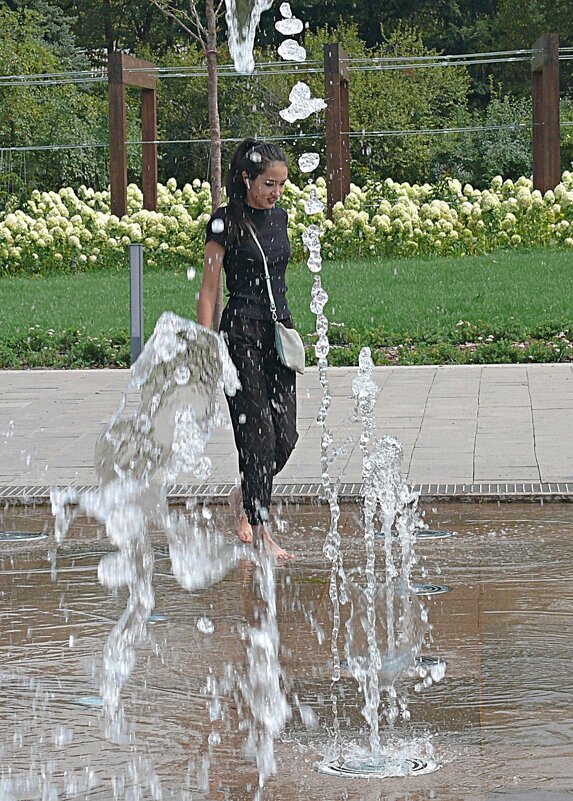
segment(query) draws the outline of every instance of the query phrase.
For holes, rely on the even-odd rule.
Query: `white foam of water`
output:
[[[306,49],[298,44],[294,39],[285,39],[278,48],[278,53],[281,58],[286,61],[303,62],[306,60],[307,54]]]
[[[262,13],[272,7],[272,0],[250,0],[250,2],[239,2],[235,0],[225,0],[229,50],[237,72],[250,75],[254,70],[255,64],[253,54],[253,50],[255,34]]]
[[[285,36],[292,36],[301,33],[304,28],[303,21],[295,17],[290,17],[287,19],[280,20],[275,23],[275,27],[278,32]]]
[[[198,619],[196,626],[198,630],[202,633],[207,634],[211,634],[215,631],[215,627],[212,620],[206,617],[202,617]]]
[[[262,553],[255,574],[263,605],[260,615],[260,623],[258,627],[249,627],[247,633],[248,641],[247,658],[248,664],[247,673],[239,679],[240,690],[251,711],[252,719],[247,738],[246,751],[254,755],[258,769],[259,785],[255,800],[262,799],[262,790],[268,778],[276,772],[276,762],[274,750],[274,740],[280,733],[291,716],[291,709],[281,685],[281,669],[279,659],[280,636],[278,627],[276,611],[276,592],[274,571],[272,560]]]
[[[174,576],[188,589],[198,589],[219,580],[237,560],[237,548],[227,548],[222,537],[202,516],[200,526],[197,512],[189,518],[169,511],[166,499],[167,484],[175,479],[181,470],[192,470],[201,478],[205,477],[209,465],[203,454],[213,428],[222,420],[217,391],[222,384],[232,395],[239,387],[237,375],[221,336],[171,313],[165,313],[159,320],[152,336],[132,369],[130,392],[137,395],[137,405],[131,404],[127,393],[96,445],[96,466],[100,483],[99,489],[81,493],[73,488],[51,492],[57,542],[62,542],[74,517],[81,512],[104,523],[107,536],[118,552],[104,555],[98,567],[100,582],[114,590],[123,586],[128,588],[127,607],[107,639],[103,656],[102,699],[108,722],[108,737],[119,741],[126,735],[121,692],[135,665],[135,647],[145,639],[147,622],[154,606],[153,575],[154,554],[149,534],[150,526],[158,526],[166,532]]]
[[[301,155],[298,160],[299,169],[304,173],[308,173],[314,171],[318,166],[320,162],[320,155],[315,152],[308,152]]]
[[[311,272],[316,273],[320,272],[322,268],[322,260],[319,252],[311,251],[307,260],[307,264],[308,268]]]
[[[308,200],[305,204],[305,213],[310,216],[311,215],[323,212],[325,207],[324,204],[318,197],[316,189],[313,188],[310,193],[310,196]]]
[[[345,651],[349,669],[361,688],[365,698],[363,714],[370,728],[370,745],[372,754],[380,754],[379,711],[382,689],[386,692],[386,719],[391,726],[400,713],[406,721],[410,716],[405,699],[399,699],[394,685],[401,675],[417,675],[424,680],[425,669],[417,665],[417,657],[429,629],[426,609],[416,596],[411,584],[411,571],[416,562],[414,547],[416,529],[421,525],[417,510],[418,497],[401,478],[402,447],[392,436],[375,437],[374,410],[378,389],[373,377],[374,366],[369,348],[363,348],[359,357],[359,370],[352,387],[357,417],[363,420],[363,429],[360,444],[363,455],[364,534],[367,559],[365,568],[354,573],[348,583],[351,612],[346,627]],[[379,580],[376,564],[375,523],[381,519],[384,535],[384,583]],[[442,675],[443,668],[441,664],[435,672],[436,677]],[[398,537],[391,536],[395,527]]]
[[[320,241],[320,229],[316,224],[312,224],[305,229],[302,235],[302,241],[307,251],[312,252],[320,252],[321,248]]]
[[[279,112],[280,116],[288,122],[292,123],[298,120],[306,119],[313,113],[317,112],[326,108],[326,104],[324,100],[319,98],[313,98],[310,87],[305,82],[297,82],[290,92],[289,96],[290,106],[284,109]]]

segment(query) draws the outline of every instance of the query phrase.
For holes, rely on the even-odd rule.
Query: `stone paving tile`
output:
[[[569,433],[573,423],[573,370],[571,365],[477,365],[462,367],[375,368],[374,377],[380,387],[375,413],[376,435],[392,433],[404,443],[404,467],[410,481],[434,483],[470,483],[474,481],[570,481],[573,473]],[[94,483],[93,448],[100,431],[115,410],[127,386],[128,371],[4,371],[0,376],[0,484]],[[300,441],[287,467],[279,477],[279,481],[318,481],[320,466],[319,454],[321,427],[314,422],[323,395],[316,370],[311,367],[298,383]],[[362,455],[358,443],[362,424],[350,422],[354,404],[351,395],[356,368],[330,368],[328,377],[333,401],[327,422],[338,444],[352,436],[354,441],[333,465],[344,473],[343,481],[361,481]],[[232,483],[236,474],[236,455],[231,431],[216,429],[208,449],[214,465],[213,480]]]

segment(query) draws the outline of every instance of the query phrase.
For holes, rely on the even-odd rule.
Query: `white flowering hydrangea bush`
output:
[[[0,217],[0,273],[7,274],[20,272],[39,273],[48,270],[79,271],[125,265],[127,248],[132,243],[144,244],[147,267],[166,267],[201,264],[205,227],[210,215],[211,194],[209,185],[196,180],[180,189],[173,178],[164,185],[158,185],[158,212],[144,210],[142,192],[134,183],[128,186],[128,214],[120,219],[110,211],[110,192],[97,192],[82,185],[76,194],[72,188],[63,188],[56,192],[34,191],[25,209],[17,209]]]
[[[533,188],[531,178],[521,177],[515,182],[495,177],[487,189],[479,190],[450,178],[439,185],[398,183],[390,179],[360,187],[352,184],[348,197],[334,207],[332,221],[327,218],[326,209],[308,214],[308,202],[316,197],[326,206],[326,182],[321,178],[300,188],[289,181],[280,204],[287,210],[294,260],[303,260],[304,252],[301,235],[311,221],[321,228],[323,258],[335,260],[362,257],[406,257],[416,255],[460,256],[478,254],[504,248],[551,246],[573,247],[573,173],[564,172],[559,186],[543,195]],[[128,214],[121,219],[111,213],[109,192],[98,192],[83,186],[77,192],[67,187],[57,192],[34,192],[26,207],[0,215],[0,275],[21,272],[37,273],[57,269],[75,271],[126,265],[128,244],[143,243],[147,267],[167,268],[198,267],[202,264],[205,228],[211,212],[210,184],[196,180],[179,188],[174,178],[165,184],[158,187],[158,212],[144,210],[142,194],[136,184],[128,187]]]

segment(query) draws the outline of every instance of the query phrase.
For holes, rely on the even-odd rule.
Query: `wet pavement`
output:
[[[321,550],[329,521],[326,508],[308,504],[284,514],[283,544],[298,557],[275,570],[284,687],[294,712],[276,743],[277,774],[267,782],[265,801],[426,801],[433,798],[443,801],[561,801],[570,797],[573,726],[570,704],[570,676],[573,647],[569,624],[573,610],[572,507],[563,505],[508,504],[500,506],[445,503],[426,509],[426,521],[431,527],[456,532],[451,538],[417,541],[413,580],[449,586],[447,593],[422,597],[433,631],[420,655],[447,663],[445,678],[420,690],[407,675],[397,682],[398,697],[406,700],[411,717],[388,725],[384,716],[388,698],[383,691],[380,722],[384,749],[435,761],[440,768],[432,774],[380,780],[323,775],[315,769],[322,759],[334,759],[332,734],[336,715],[344,754],[365,754],[369,733],[360,711],[364,701],[356,682],[345,669],[338,684],[331,683],[332,605],[329,596],[330,566]],[[98,562],[113,549],[96,522],[78,518],[65,541],[56,547],[48,509],[13,507],[0,510],[1,528],[48,534],[44,541],[4,543],[0,557],[0,584],[10,603],[3,606],[0,636],[0,682],[4,699],[0,713],[0,798],[21,801],[43,798],[166,799],[209,801],[253,801],[257,774],[252,756],[245,752],[240,708],[226,696],[224,718],[211,723],[207,677],[221,677],[231,664],[240,675],[247,670],[245,626],[252,625],[255,610],[254,571],[248,552],[217,586],[188,592],[175,580],[165,537],[158,531],[153,535],[155,604],[146,642],[138,646],[137,665],[123,693],[133,736],[125,743],[107,740],[99,695],[104,643],[126,604],[126,591],[110,592],[97,581]],[[358,508],[354,503],[343,508],[340,525],[345,570],[365,561]],[[341,656],[347,639],[348,605],[342,607]],[[217,528],[230,529],[228,510],[218,507]],[[198,625],[207,616],[213,628]],[[296,703],[308,711],[304,721]]]
[[[433,366],[375,368],[374,377],[380,388],[375,411],[377,434],[393,434],[401,441],[404,451],[403,474],[409,482],[424,486],[439,485],[445,488],[441,495],[464,495],[488,487],[513,495],[536,490],[565,496],[573,492],[573,452],[570,446],[570,433],[573,422],[573,366],[566,364],[536,364],[530,365]],[[0,496],[7,487],[42,487],[56,485],[92,485],[98,482],[93,467],[94,442],[117,407],[128,382],[129,370],[36,371],[1,371],[0,376]],[[322,394],[317,368],[309,368],[298,381],[298,424],[300,438],[291,459],[276,481],[279,488],[320,481],[320,427],[315,420]],[[352,382],[357,368],[329,368],[329,378],[332,403],[327,422],[340,449],[330,473],[345,483],[360,482],[362,457],[359,446],[360,422],[353,422]],[[237,461],[231,430],[216,430],[207,452],[213,463],[210,485],[233,483],[237,475]],[[197,485],[194,476],[182,476],[182,485]]]

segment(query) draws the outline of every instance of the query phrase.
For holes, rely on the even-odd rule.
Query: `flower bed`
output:
[[[322,233],[322,254],[327,260],[362,257],[403,257],[426,254],[462,256],[507,248],[562,245],[573,247],[573,174],[565,171],[557,188],[542,195],[525,176],[514,182],[495,177],[487,190],[477,190],[454,179],[442,182],[440,186],[400,184],[388,179],[361,188],[353,185],[345,202],[336,204],[332,220],[327,219],[325,211],[308,216],[305,207],[313,190],[326,203],[326,184],[322,178],[302,189],[289,182],[281,203],[289,214],[289,229],[294,259],[305,257],[301,235],[311,221],[319,226]],[[35,191],[25,207],[0,214],[0,274],[39,273],[55,270],[80,271],[126,263],[126,247],[133,242],[145,245],[147,267],[198,267],[202,262],[205,226],[210,214],[211,197],[209,184],[196,180],[180,189],[173,178],[158,188],[158,212],[142,209],[142,193],[136,185],[128,186],[128,214],[121,219],[110,213],[110,194],[81,186],[77,193],[69,187],[56,192]]]

